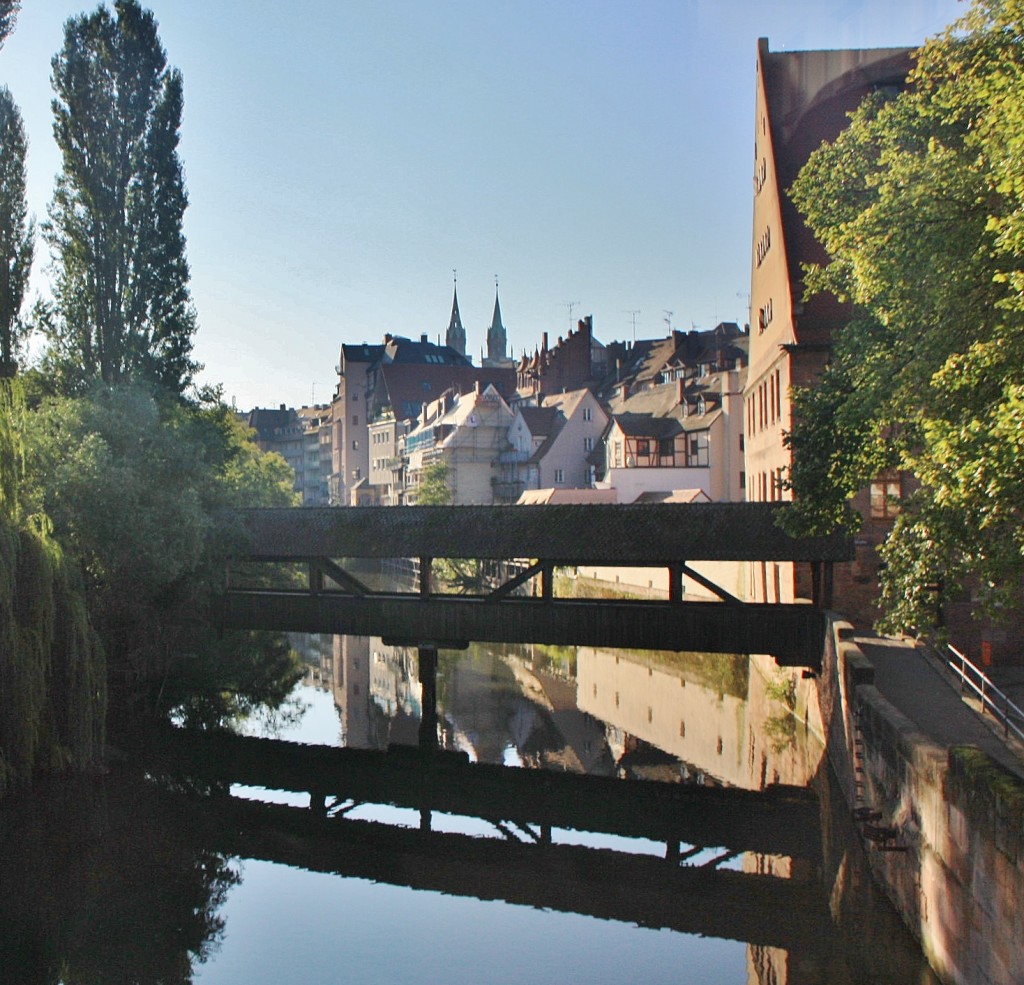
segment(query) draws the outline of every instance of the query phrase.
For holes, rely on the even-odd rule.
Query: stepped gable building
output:
[[[543,333],[541,346],[531,357],[524,354],[517,367],[517,390],[520,401],[538,403],[542,397],[548,394],[594,386],[607,373],[608,363],[607,349],[593,337],[592,315],[578,321],[576,332],[571,331],[565,339],[559,337],[554,349],[548,349],[548,333]]]
[[[786,192],[813,150],[836,137],[847,124],[849,114],[870,92],[896,92],[904,86],[911,66],[910,49],[770,52],[767,38],[758,41],[755,109],[750,361],[745,390],[745,449],[747,498],[752,501],[788,499],[785,478],[791,459],[782,437],[791,427],[790,387],[813,385],[828,360],[833,333],[849,319],[850,309],[831,296],[803,297],[802,264],[825,262],[826,253],[807,228]],[[751,569],[749,596],[758,601],[787,601],[812,595],[808,571],[793,566],[767,563]],[[875,582],[876,544],[890,524],[884,515],[874,516],[864,494],[867,525],[860,539],[851,590],[866,596],[865,587]],[[876,494],[876,513],[884,514],[888,500]]]

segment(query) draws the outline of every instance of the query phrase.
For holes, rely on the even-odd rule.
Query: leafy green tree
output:
[[[49,514],[56,536],[84,571],[89,610],[107,652],[112,710],[122,715],[164,713],[183,703],[202,710],[194,715],[210,723],[284,698],[294,683],[297,664],[277,637],[256,638],[251,634],[218,634],[210,602],[221,587],[229,533],[222,533],[218,518],[226,507],[294,505],[290,470],[281,457],[262,455],[228,408],[218,404],[195,409],[140,384],[123,384],[112,388],[98,385],[83,396],[46,399],[28,419],[27,469],[36,479],[36,499],[25,508]]]
[[[1024,440],[1024,168],[1024,0],[977,0],[964,19],[920,49],[910,87],[892,99],[871,96],[852,116],[846,131],[813,154],[792,188],[793,198],[831,257],[827,265],[806,271],[808,291],[830,291],[854,305],[854,318],[834,339],[833,357],[819,387],[797,393],[790,444],[795,456],[790,478],[803,530],[825,529],[838,521],[847,497],[887,467],[902,468],[916,479],[883,552],[884,629],[926,628],[934,618],[937,604],[960,595],[966,581],[977,588],[979,613],[995,615],[1019,600],[1024,564]]]
[[[446,462],[440,460],[427,465],[423,470],[420,482],[416,492],[416,505],[449,505],[452,501],[452,491],[448,483],[450,468]]]
[[[41,325],[49,340],[46,364],[69,392],[81,391],[92,380],[112,385],[126,379],[145,379],[182,394],[198,368],[190,356],[197,323],[188,288],[189,275],[182,224],[187,198],[178,148],[183,97],[181,73],[168,67],[153,15],[134,0],[116,0],[113,14],[105,7],[66,22],[64,46],[52,62],[54,133],[63,161],[43,233],[55,257],[54,301]]]

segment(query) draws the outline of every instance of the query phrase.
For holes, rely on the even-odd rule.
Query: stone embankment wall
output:
[[[932,967],[949,985],[1018,985],[1024,981],[1024,947],[1021,943],[1024,906],[1024,784],[975,748],[943,749],[926,737],[876,689],[873,667],[853,641],[850,624],[832,622],[818,688],[830,759],[861,831],[874,876],[919,941]]]

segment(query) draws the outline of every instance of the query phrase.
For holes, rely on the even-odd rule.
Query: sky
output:
[[[442,340],[450,318],[454,269],[469,356],[479,363],[494,305],[496,276],[511,356],[535,349],[546,331],[551,343],[587,314],[600,341],[664,337],[671,328],[711,328],[720,320],[749,321],[755,59],[758,37],[768,37],[771,50],[917,45],[966,11],[958,0],[307,0],[151,0],[169,62],[184,74],[185,102],[180,149],[190,201],[185,221],[192,293],[200,322],[193,355],[204,364],[200,382],[223,384],[225,399],[241,409],[329,401],[342,343],[380,342],[385,333]],[[80,0],[24,0],[16,29],[0,53],[0,77],[21,107],[29,139],[29,206],[44,221],[60,161],[52,136],[50,60],[62,45],[64,21],[97,6]],[[38,245],[33,289],[46,293],[48,256]]]

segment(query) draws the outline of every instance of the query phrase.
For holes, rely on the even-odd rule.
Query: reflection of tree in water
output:
[[[229,891],[241,878],[228,859],[203,848],[201,838],[151,784],[121,776],[62,782],[33,790],[31,798],[13,802],[0,813],[0,842],[5,846],[0,862],[0,984],[61,983],[68,985],[114,982],[166,984],[191,983],[193,969],[217,950],[224,935],[224,920],[217,914]]]

